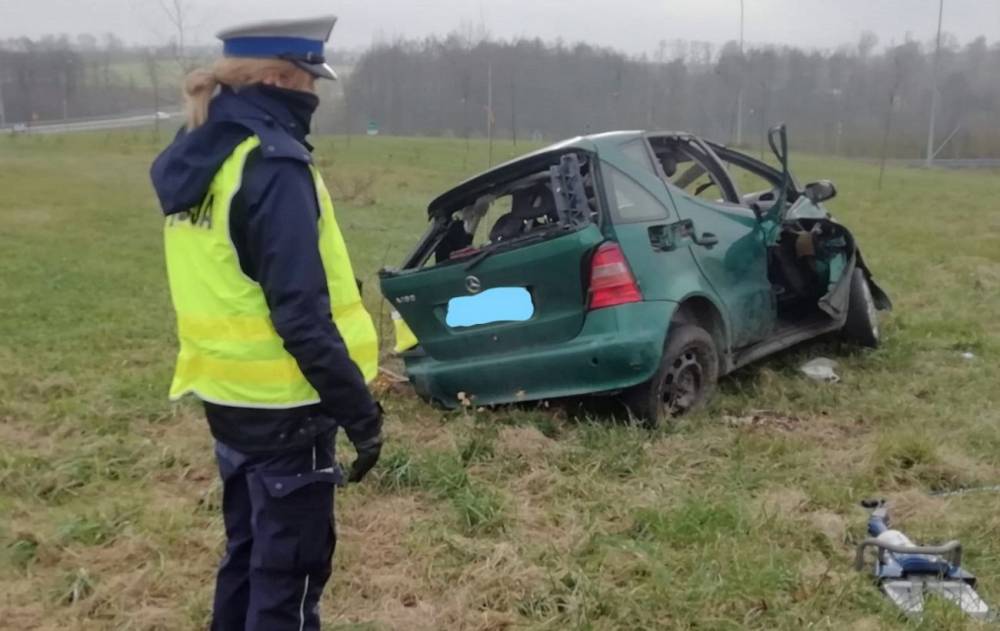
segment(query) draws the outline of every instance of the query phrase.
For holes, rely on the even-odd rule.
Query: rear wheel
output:
[[[863,271],[858,267],[853,272],[847,318],[842,331],[843,338],[851,343],[870,348],[877,348],[880,343],[880,333],[877,308],[868,283]]]
[[[625,392],[623,399],[630,412],[650,427],[655,427],[671,418],[699,408],[710,399],[718,379],[719,361],[714,341],[710,334],[703,329],[693,325],[678,325],[671,328],[658,370],[650,380]]]

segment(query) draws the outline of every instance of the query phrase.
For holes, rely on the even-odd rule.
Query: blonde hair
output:
[[[186,76],[183,89],[184,107],[188,132],[204,124],[207,118],[209,105],[219,86],[223,85],[238,90],[244,87],[263,82],[266,78],[277,77],[285,86],[297,89],[307,90],[311,88],[312,76],[291,62],[279,59],[251,58],[221,58],[215,62],[211,68],[196,69]]]

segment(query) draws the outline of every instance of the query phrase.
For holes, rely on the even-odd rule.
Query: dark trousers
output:
[[[334,435],[327,434],[317,438],[312,446],[279,454],[255,455],[243,453],[220,442],[216,442],[216,455],[223,484],[223,511],[227,541],[226,551],[218,571],[214,603],[212,629],[218,631],[320,631],[319,600],[323,589],[331,574],[331,563],[336,541],[334,518],[334,489],[343,479],[334,457]]]

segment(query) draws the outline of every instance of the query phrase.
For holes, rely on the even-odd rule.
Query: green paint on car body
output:
[[[611,132],[571,139],[492,169],[461,184],[430,202],[431,227],[400,268],[381,272],[381,289],[415,334],[420,346],[403,354],[411,381],[422,396],[448,406],[503,403],[624,390],[648,381],[657,372],[670,331],[679,321],[706,329],[715,340],[721,374],[806,338],[842,327],[846,314],[847,286],[856,266],[862,266],[881,307],[888,307],[888,298],[872,281],[847,230],[832,220],[819,201],[811,201],[792,175],[740,153],[689,134]],[[532,317],[522,322],[501,321],[466,327],[448,327],[447,306],[453,299],[497,287],[526,289],[535,305]],[[630,297],[618,305],[591,309],[592,292],[603,283],[620,284]],[[594,254],[604,244],[612,242],[624,261],[594,269]],[[765,183],[766,189],[741,194],[736,181],[757,178]],[[796,249],[799,240],[813,247]]]

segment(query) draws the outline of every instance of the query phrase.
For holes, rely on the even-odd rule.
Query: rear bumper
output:
[[[638,384],[650,378],[658,366],[670,320],[677,303],[665,301],[651,301],[608,308],[589,313],[578,336],[567,342],[551,346],[539,346],[505,354],[494,354],[441,361],[431,358],[418,349],[404,354],[409,378],[420,395],[449,407],[460,406],[459,393],[463,393],[474,405],[488,405],[555,398],[617,390]]]

